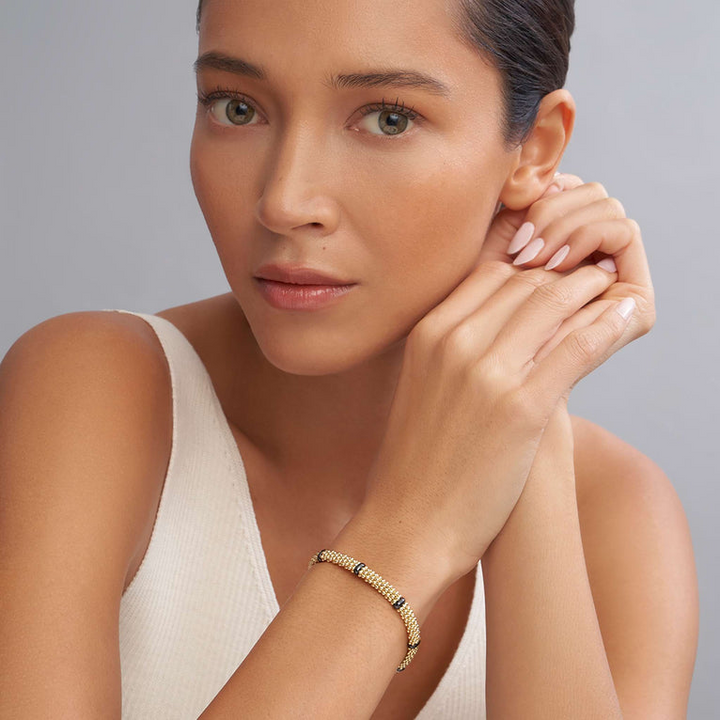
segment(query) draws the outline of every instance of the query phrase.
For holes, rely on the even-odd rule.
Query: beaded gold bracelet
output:
[[[408,635],[407,652],[403,661],[396,669],[397,673],[403,671],[410,663],[417,652],[420,644],[420,636],[419,625],[413,612],[406,600],[392,585],[364,564],[345,554],[332,550],[324,549],[312,556],[308,565],[308,569],[318,562],[331,562],[352,572],[374,588],[398,611],[405,625]]]

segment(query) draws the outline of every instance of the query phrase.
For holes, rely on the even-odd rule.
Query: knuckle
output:
[[[567,338],[568,348],[573,357],[583,363],[586,363],[596,355],[601,344],[601,338],[597,331],[584,328],[570,333]]]
[[[522,270],[511,278],[510,282],[519,287],[525,289],[529,287],[534,290],[550,282],[553,276],[541,267]]]
[[[472,326],[465,322],[461,322],[450,331],[441,339],[439,344],[442,356],[450,359],[455,364],[465,365],[476,358],[478,351],[476,334]]]
[[[508,382],[507,374],[500,359],[492,352],[487,352],[468,366],[473,388],[484,393],[491,393],[494,395],[502,393]]]
[[[532,301],[550,309],[565,309],[574,299],[574,293],[568,285],[560,282],[554,282],[537,287],[534,291],[532,297]]]
[[[603,198],[608,198],[609,195],[604,185],[596,181],[591,181],[585,185],[591,190],[592,194],[597,196],[602,199]]]
[[[636,299],[636,302],[638,309],[637,315],[639,320],[638,324],[641,335],[643,335],[649,332],[655,324],[657,315],[656,314],[656,308],[653,299],[648,299],[641,297]]]
[[[635,220],[631,218],[626,218],[626,223],[630,226],[632,237],[641,237],[641,229],[639,223]]]
[[[624,218],[626,214],[625,209],[622,203],[618,198],[614,197],[609,197],[604,201],[608,207],[610,217],[616,218],[617,217]]]
[[[443,334],[443,330],[439,321],[433,314],[428,314],[419,321],[409,333],[407,341],[415,350],[422,349],[426,349],[435,345],[439,341]]]

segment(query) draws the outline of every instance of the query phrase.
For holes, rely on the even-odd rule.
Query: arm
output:
[[[375,589],[345,569],[329,563],[320,563],[307,570],[291,596],[220,692],[201,715],[199,720],[222,720],[234,718],[287,718],[315,720],[357,719],[364,720],[370,717],[383,696],[406,652],[407,632],[399,614]],[[425,549],[407,539],[401,527],[378,521],[379,516],[364,507],[326,547],[352,556],[377,572],[396,587],[408,601],[421,627],[430,610],[449,584],[441,573],[444,566],[433,548]],[[404,672],[413,672],[412,662]]]
[[[501,534],[483,559],[488,615],[488,718],[607,718],[680,720],[685,717],[697,641],[697,585],[689,533],[682,508],[670,483],[647,457],[595,425],[573,417],[576,441],[574,464],[581,472],[575,488],[577,504],[573,502],[569,417],[558,416],[541,444],[525,490]]]
[[[506,524],[481,560],[486,592],[487,644],[487,720],[522,718],[532,720],[563,718],[609,720],[623,718],[604,647],[585,563],[576,498],[571,421],[561,401],[547,426],[523,492]]]
[[[573,417],[577,439],[576,464],[583,476],[582,492],[577,493],[583,542],[591,587],[614,682],[626,720],[680,720],[686,717],[698,641],[699,619],[698,584],[690,530],[680,499],[667,476],[651,459],[603,428],[581,418]]]
[[[83,312],[57,316],[35,326],[15,341],[0,364],[0,717],[64,720],[119,719],[121,714],[121,681],[118,630],[119,605],[124,583],[159,482],[164,476],[170,446],[172,417],[169,378],[162,354],[122,317],[107,313]]]
[[[152,329],[138,333],[138,321],[125,315],[88,312],[58,316],[33,327],[13,344],[0,366],[0,718],[96,720],[121,717],[121,683],[118,615],[123,588],[148,521],[152,522],[159,488],[166,472],[172,437],[172,404],[168,367]],[[407,634],[400,616],[376,590],[341,567],[323,563],[310,568],[294,593],[238,669],[201,717],[205,718],[368,718],[379,702],[405,654]],[[349,553],[381,574],[405,595],[421,625],[447,584],[435,551],[411,545],[401,531],[411,524],[393,527],[372,513],[357,515],[327,547]]]

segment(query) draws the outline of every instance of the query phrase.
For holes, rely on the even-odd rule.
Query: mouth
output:
[[[273,264],[268,264],[260,267],[255,274],[254,278],[289,285],[312,287],[327,287],[331,286],[344,287],[357,284],[353,281],[338,277],[329,272],[320,269],[303,266],[296,266]]]
[[[258,277],[254,277],[255,282],[263,298],[274,308],[288,310],[312,310],[322,308],[334,303],[351,291],[358,284],[352,283],[344,285],[331,284],[289,283]]]

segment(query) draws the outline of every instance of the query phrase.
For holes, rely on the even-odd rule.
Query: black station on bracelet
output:
[[[407,652],[401,664],[396,668],[396,672],[402,672],[409,664],[415,655],[420,644],[420,636],[419,625],[413,612],[406,600],[390,583],[364,564],[345,554],[333,550],[323,549],[311,557],[308,565],[308,569],[315,563],[328,562],[338,565],[350,571],[377,590],[393,607],[400,615],[406,627],[408,635]]]

